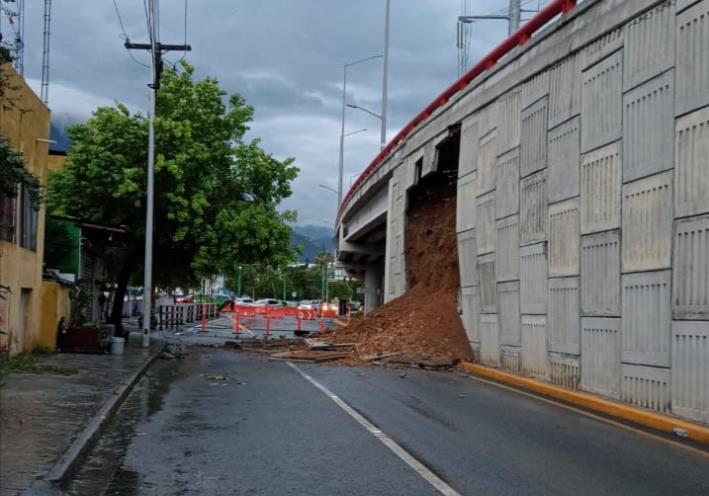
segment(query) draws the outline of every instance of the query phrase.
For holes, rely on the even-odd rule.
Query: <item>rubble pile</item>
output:
[[[380,307],[359,321],[354,321],[347,327],[341,328],[331,341],[355,343],[359,360],[369,361],[374,357],[387,355],[385,360],[390,363],[416,363],[424,366],[453,365],[462,360],[472,360],[473,354],[458,313],[458,296],[459,280],[457,247],[455,227],[455,194],[454,185],[439,189],[424,199],[419,199],[408,213],[408,220],[405,235],[406,269],[409,289],[404,295]]]

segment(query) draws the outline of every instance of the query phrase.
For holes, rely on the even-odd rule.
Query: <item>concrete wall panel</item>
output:
[[[477,195],[481,195],[494,189],[495,185],[496,144],[496,140],[497,130],[492,130],[480,138],[478,149],[478,180]]]
[[[677,119],[675,135],[675,216],[680,217],[709,212],[709,168],[707,162],[709,155],[709,107],[707,107]]]
[[[461,287],[470,286],[478,285],[477,266],[477,262],[476,257],[477,253],[476,244],[476,234],[475,230],[470,230],[458,234],[458,259],[460,283]]]
[[[682,319],[709,319],[709,215],[702,216],[676,221],[673,273],[673,313],[675,318]]]
[[[498,221],[497,220],[496,249],[496,276],[498,282],[504,281],[519,280],[519,215],[514,215]]]
[[[674,321],[673,325],[672,340],[672,412],[678,415],[702,422],[709,423],[709,322],[690,322]]]
[[[520,244],[528,244],[546,240],[547,220],[547,171],[545,170],[522,180],[520,184]]]
[[[579,199],[573,199],[549,206],[549,260],[549,276],[579,275],[579,252],[580,240],[579,236],[580,230]]]
[[[612,229],[620,227],[621,213],[622,160],[620,142],[616,142],[583,155],[581,161],[581,233],[587,233]]]
[[[628,182],[672,168],[673,164],[674,128],[674,75],[671,70],[646,82],[626,93],[623,98],[623,181]]]
[[[477,244],[478,254],[489,253],[495,251],[495,239],[496,235],[495,218],[495,192],[491,191],[477,199],[477,240]]]
[[[537,74],[523,83],[521,86],[521,108],[525,109],[545,96],[549,93],[549,73],[545,71]]]
[[[522,111],[522,118],[520,134],[520,173],[523,178],[535,172],[545,168],[547,163],[547,115],[548,105],[547,98],[543,98]]]
[[[624,90],[629,89],[665,71],[674,65],[675,19],[674,1],[667,1],[637,17],[626,24],[624,31]]]
[[[546,338],[546,316],[532,315],[522,315],[521,320],[522,364],[522,373],[526,375],[543,379],[547,377],[548,365],[548,358]]]
[[[532,245],[524,246],[520,248],[520,283],[521,305],[521,312],[527,314],[546,314],[547,280],[547,264],[546,243],[540,243]]]
[[[520,138],[521,102],[521,89],[517,87],[498,98],[495,107],[497,127],[497,148],[496,155],[498,156],[514,148],[519,146]]]
[[[548,122],[549,127],[552,128],[576,115],[580,112],[580,86],[581,74],[579,66],[579,57],[573,54],[560,62],[550,69],[549,111]]]
[[[707,47],[709,47],[709,0],[704,0],[677,15],[676,42],[676,113],[680,115],[709,104],[709,57],[707,53]]]
[[[623,345],[622,352],[623,362],[638,364],[666,367],[670,365],[670,356],[671,312],[670,308],[671,288],[671,271],[661,271],[623,275],[622,280],[622,341]]]
[[[622,252],[623,272],[647,270],[666,268],[670,266],[672,227],[672,209],[673,205],[672,190],[673,179],[672,170],[636,181],[623,186],[623,201],[622,218],[623,240]]]
[[[583,315],[600,316],[620,316],[620,232],[616,230],[581,237],[581,309]]]
[[[456,213],[456,232],[466,231],[475,228],[476,224],[476,204],[477,172],[473,172],[459,179],[457,184]]]
[[[581,59],[580,68],[584,70],[597,63],[622,48],[624,40],[623,32],[623,28],[621,27],[609,32],[608,32],[593,42],[586,46],[582,52]]]
[[[578,196],[579,192],[580,160],[580,120],[578,116],[549,131],[548,136],[548,193],[550,203]]]
[[[519,212],[519,148],[518,146],[497,158],[496,173],[496,214],[497,218],[502,218]]]
[[[480,361],[484,364],[497,367],[500,361],[500,353],[499,334],[498,319],[496,314],[480,314],[480,332],[481,342]]]
[[[622,369],[621,400],[640,407],[649,409],[664,413],[669,413],[670,409],[671,396],[670,389],[670,370],[666,368],[660,368],[637,365],[623,364]]]
[[[621,137],[622,103],[622,70],[623,58],[622,51],[618,51],[585,70],[582,75],[581,118],[581,150],[585,152],[617,140]]]
[[[461,308],[462,312],[461,319],[470,342],[480,342],[479,320],[480,310],[480,297],[478,285],[471,287],[463,287],[461,290]]]
[[[580,292],[578,276],[569,278],[553,278],[548,280],[548,347],[550,351],[576,355],[580,355],[580,320],[579,316]]]
[[[479,136],[478,129],[479,129],[478,116],[476,115],[462,122],[461,129],[461,137],[459,153],[459,165],[458,176],[462,177],[476,170],[477,168],[477,160],[479,140]]]
[[[520,373],[521,369],[521,347],[506,346],[502,345],[500,351],[500,368],[513,373]]]
[[[580,357],[576,356],[572,356],[556,353],[549,353],[549,379],[551,383],[557,385],[571,389],[579,389],[581,372]]]
[[[495,254],[492,253],[478,257],[478,272],[480,280],[480,285],[481,305],[480,309],[481,313],[497,313],[497,302],[495,271]]]
[[[497,285],[500,331],[500,341],[502,345],[520,346],[521,342],[520,329],[520,285],[519,281],[509,281],[511,282],[499,283]]]
[[[621,319],[615,318],[581,318],[582,334],[581,375],[581,388],[587,391],[618,399],[621,391]]]

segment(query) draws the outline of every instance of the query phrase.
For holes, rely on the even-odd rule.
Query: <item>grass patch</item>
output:
[[[42,366],[37,363],[37,354],[23,354],[8,360],[0,360],[0,379],[14,373],[23,373],[50,374],[68,376],[78,373],[77,369],[69,367],[56,366],[50,365]]]

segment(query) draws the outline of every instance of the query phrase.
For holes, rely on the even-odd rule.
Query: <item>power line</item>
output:
[[[116,0],[113,0],[113,3],[116,14],[123,34],[125,38],[125,39],[129,39],[129,37],[126,31]]]
[[[113,0],[114,7],[119,23],[124,39],[124,41],[128,41],[131,39],[127,33],[117,2],[117,0]],[[133,62],[146,68],[150,68],[150,66],[140,61],[135,58],[131,51],[126,49],[126,51]]]

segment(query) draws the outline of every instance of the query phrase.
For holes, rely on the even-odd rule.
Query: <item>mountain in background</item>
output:
[[[298,245],[302,246],[303,252],[298,259],[299,263],[313,262],[318,253],[325,251],[333,252],[334,248],[333,237],[333,232],[332,228],[327,226],[305,225],[293,225],[292,230],[290,244],[292,249]]]

